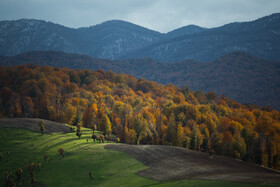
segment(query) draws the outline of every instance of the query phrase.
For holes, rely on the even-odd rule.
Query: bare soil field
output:
[[[42,120],[44,122],[45,126],[45,133],[48,134],[58,132],[66,132],[64,133],[70,132],[70,128],[66,126],[64,125],[66,124],[51,121],[42,119],[34,118],[0,118],[0,126],[5,127],[23,128],[28,129],[34,131],[41,132],[39,127],[38,122]]]
[[[177,147],[156,145],[139,145],[117,144],[110,144],[105,146],[106,149],[110,149],[127,153],[141,162],[150,168],[140,171],[138,174],[145,177],[160,181],[164,181],[182,179],[210,179],[231,181],[240,182],[253,182],[257,183],[266,182],[280,182],[280,172],[261,167],[253,164],[222,156],[213,155],[211,159],[207,153],[200,152]]]

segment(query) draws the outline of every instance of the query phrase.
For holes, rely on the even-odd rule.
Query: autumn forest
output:
[[[179,146],[194,150],[236,158],[273,168],[280,169],[280,112],[267,107],[261,108],[254,105],[243,105],[222,95],[218,97],[214,92],[205,93],[198,91],[193,92],[186,87],[180,88],[170,85],[166,86],[143,79],[137,79],[132,76],[124,74],[117,74],[112,71],[105,72],[101,70],[94,71],[88,70],[75,70],[47,66],[21,65],[22,66],[4,67],[0,66],[0,117],[18,117],[41,118],[66,123],[73,126],[82,126],[102,131],[105,137],[115,136],[122,142],[130,144],[146,144]]]

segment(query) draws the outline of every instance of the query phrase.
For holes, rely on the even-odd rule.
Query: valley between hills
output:
[[[0,186],[216,186],[279,186],[280,182],[280,53],[280,14],[276,13],[252,21],[231,23],[215,28],[206,28],[193,25],[188,25],[163,34],[129,22],[118,20],[107,21],[93,26],[74,29],[43,20],[27,19],[0,21]]]

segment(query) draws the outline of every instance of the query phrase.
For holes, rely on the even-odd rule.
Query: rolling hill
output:
[[[96,70],[98,71],[42,66],[29,64],[10,67],[0,66],[0,118],[41,118],[78,127],[82,126],[103,132],[102,139],[114,139],[118,142],[133,144],[164,145],[170,145],[240,159],[276,169],[280,168],[279,152],[280,148],[280,125],[279,120],[280,112],[267,107],[262,108],[252,105],[244,105],[224,96],[218,97],[215,93],[211,92],[205,94],[200,91],[193,92],[185,88],[179,88],[173,85],[164,85],[143,79],[137,79],[131,75],[117,74],[111,71]],[[36,126],[31,130],[39,130],[39,124],[36,120],[16,119],[12,121],[4,119],[0,121],[1,126],[6,123],[13,123],[14,127],[21,127],[28,123]],[[46,131],[55,124],[46,121]],[[61,124],[57,124],[57,130],[67,132],[67,128],[63,130]],[[77,136],[85,136],[77,131]],[[1,135],[4,140],[7,136]]]
[[[275,187],[279,184],[279,172],[274,171],[233,159],[221,157],[214,154],[211,159],[206,153],[188,150],[182,148],[166,146],[156,146],[146,145],[136,146],[124,144],[94,142],[91,138],[92,130],[87,128],[82,128],[83,135],[80,139],[73,133],[63,133],[59,132],[45,135],[25,129],[11,128],[11,121],[7,121],[4,126],[0,126],[0,134],[5,133],[6,139],[0,139],[1,145],[0,149],[1,157],[0,171],[12,173],[8,178],[13,179],[17,186],[84,186],[192,186],[197,187],[206,185],[215,187],[220,186],[225,186],[232,187],[237,186],[244,187],[251,186],[262,187],[266,186]],[[25,165],[31,165],[33,162],[36,166],[40,164],[40,168],[34,168],[33,172],[35,183],[31,184],[28,170]],[[65,156],[61,158],[56,150],[62,147],[65,151]],[[16,177],[15,172],[18,168],[22,168],[22,174],[20,178]],[[0,185],[5,186],[5,179],[3,175],[0,178]],[[43,158],[44,153],[48,156],[45,162]],[[91,170],[93,179],[90,178],[88,174]],[[95,130],[95,134],[100,134],[101,132]],[[220,174],[221,170],[226,174]]]
[[[41,132],[40,128],[38,124],[42,121],[44,123],[45,127],[44,133],[47,134],[56,133],[58,132],[69,133],[70,131],[69,127],[62,123],[59,123],[43,119],[33,118],[0,118],[0,127],[5,127],[20,128],[24,128],[32,131]]]
[[[166,33],[160,33],[128,22],[117,20],[112,20],[93,26],[75,29],[49,22],[31,19],[24,19],[13,21],[0,21],[0,55],[11,56],[30,51],[39,50],[56,50],[69,53],[84,54],[96,58],[114,59],[139,58],[152,58],[161,62],[175,62],[190,59],[206,62],[214,60],[222,56],[235,51],[243,51],[249,53],[254,56],[269,60],[279,60],[280,42],[280,14],[276,13],[250,22],[232,23],[220,27],[207,29],[194,25],[190,25],[182,27]]]
[[[264,181],[278,182],[279,178],[280,172],[271,170],[236,160],[216,155],[209,157],[209,154],[181,148],[169,146],[147,145],[107,144],[109,145],[103,146],[107,149],[115,150],[124,152],[135,158],[150,168],[148,168],[139,172],[139,175],[159,181],[164,181],[188,179],[219,180],[241,182],[266,182]]]

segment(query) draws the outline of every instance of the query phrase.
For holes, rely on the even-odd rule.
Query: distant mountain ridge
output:
[[[207,28],[203,28],[196,25],[186,25],[188,26],[181,27],[172,31],[168,32],[166,35],[167,38],[175,38],[181,36],[194,34],[207,30]]]
[[[102,23],[91,27],[74,29],[65,27],[54,23],[36,20],[21,19],[16,21],[0,21],[0,54],[10,56],[34,50],[56,50],[70,53],[85,54],[93,57],[115,59],[119,56],[121,56],[133,50],[144,47],[152,43],[160,40],[162,36],[159,32],[154,31],[123,21],[115,20]]]
[[[107,21],[93,26],[74,29],[49,22],[31,19],[24,19],[13,21],[0,21],[0,55],[11,56],[30,51],[37,50],[55,50],[70,53],[85,54],[95,58],[115,59],[138,58],[152,58],[161,62],[175,62],[190,59],[206,62],[216,59],[223,55],[236,51],[243,51],[251,54],[254,56],[270,60],[280,60],[280,13],[276,13],[250,22],[232,23],[220,27],[207,29],[194,25],[190,25],[179,28],[164,34],[124,21],[117,20]]]
[[[54,51],[37,51],[25,53],[12,57],[0,56],[0,65],[18,65],[31,63],[41,65],[46,65],[62,67],[67,67],[73,69],[89,69],[96,70],[101,69],[105,71],[113,70],[115,72],[129,74],[139,78],[143,78],[161,83],[166,85],[171,83],[179,87],[188,86],[192,91],[201,90],[205,92],[213,91],[219,94],[223,94],[233,99],[243,103],[257,104],[263,106],[269,106],[280,110],[280,86],[279,82],[280,78],[280,61],[269,61],[258,58],[243,52],[234,52],[226,55],[216,60],[212,61],[206,63],[192,60],[187,60],[175,63],[161,63],[152,59],[135,59],[117,60],[113,61],[108,59],[95,59],[85,55],[70,54]]]
[[[148,57],[165,62],[176,62],[185,59],[193,59],[206,62],[216,59],[223,55],[236,51],[243,51],[251,54],[254,56],[271,60],[280,60],[280,13],[274,14],[249,22],[232,23],[219,27],[210,29],[206,29],[196,33],[183,35],[167,40],[162,40],[158,42],[129,55],[129,57],[137,58]]]

